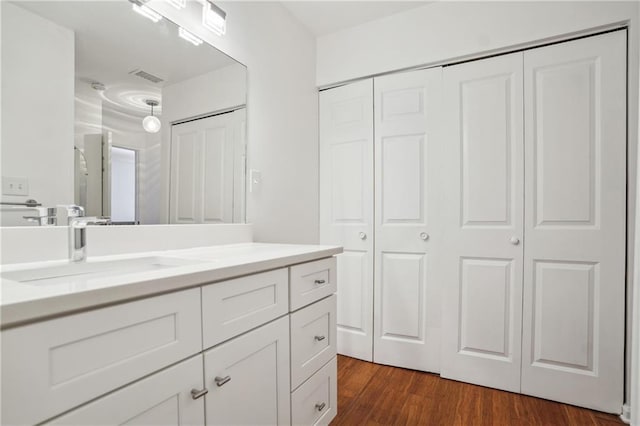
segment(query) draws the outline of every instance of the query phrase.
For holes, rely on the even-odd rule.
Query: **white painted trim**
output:
[[[631,328],[631,369],[629,389],[631,394],[627,396],[629,401],[625,406],[628,411],[628,419],[633,426],[640,426],[640,229],[637,225],[640,221],[640,209],[636,209],[635,220],[636,224],[634,245],[635,249],[633,281],[631,289],[632,307],[632,317],[631,324],[627,325]],[[636,200],[640,199],[640,176],[637,176],[636,193]],[[640,165],[640,151],[638,151],[637,160]],[[640,119],[637,124],[640,131]],[[623,416],[626,414],[623,406]],[[640,85],[637,90],[640,94]],[[640,144],[640,136],[638,136],[638,141]],[[621,416],[622,421],[627,420]],[[640,110],[637,115],[640,117]]]
[[[632,298],[632,320],[630,325],[631,329],[631,345],[632,343],[631,358],[630,391],[630,403],[625,404],[629,410],[631,426],[640,426],[640,227],[636,226],[635,239],[634,273],[633,277]],[[636,223],[640,223],[640,209],[636,209]],[[637,192],[636,197],[640,197],[640,180],[637,186]],[[640,162],[640,150],[638,161]],[[626,420],[621,417],[624,422]]]
[[[629,405],[625,403],[622,407],[622,414],[618,417],[622,420],[621,421],[627,424],[630,424],[631,420],[631,409]]]

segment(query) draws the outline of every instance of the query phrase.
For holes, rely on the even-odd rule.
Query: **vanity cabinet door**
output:
[[[205,352],[205,385],[210,391],[205,397],[206,421],[207,425],[255,425],[259,424],[278,425],[290,425],[289,317],[286,316]]]
[[[192,390],[199,391],[203,390],[202,365],[202,355],[192,358],[128,386],[53,420],[50,424],[69,425],[96,425],[100,424],[123,425],[204,425],[204,398],[192,395]]]

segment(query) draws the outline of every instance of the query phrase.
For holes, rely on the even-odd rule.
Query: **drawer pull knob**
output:
[[[326,403],[322,402],[324,403],[317,403],[315,406],[316,410],[320,412],[326,407]]]
[[[214,379],[217,386],[220,387],[222,386],[231,380],[231,378],[230,376],[222,377],[216,376],[215,379]]]
[[[208,389],[205,388],[201,390],[193,389],[191,391],[191,398],[195,400],[207,394],[208,393]]]
[[[314,339],[319,342],[325,339],[325,336],[315,336]]]
[[[321,284],[325,284],[326,280],[322,279],[318,279],[314,281],[314,283],[319,285]]]

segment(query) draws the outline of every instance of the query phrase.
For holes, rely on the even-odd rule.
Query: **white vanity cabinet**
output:
[[[138,424],[203,425],[255,424],[283,425],[328,423],[336,414],[336,333],[335,258],[331,257],[217,282],[183,290],[2,330],[2,424]],[[294,311],[290,306],[289,295],[294,292],[312,294]]]

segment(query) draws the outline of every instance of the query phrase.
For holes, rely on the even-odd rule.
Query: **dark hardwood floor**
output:
[[[374,364],[338,355],[338,415],[330,425],[466,425],[574,425],[578,426],[589,425],[624,425],[616,416],[518,394],[511,393],[440,378],[438,375]]]

